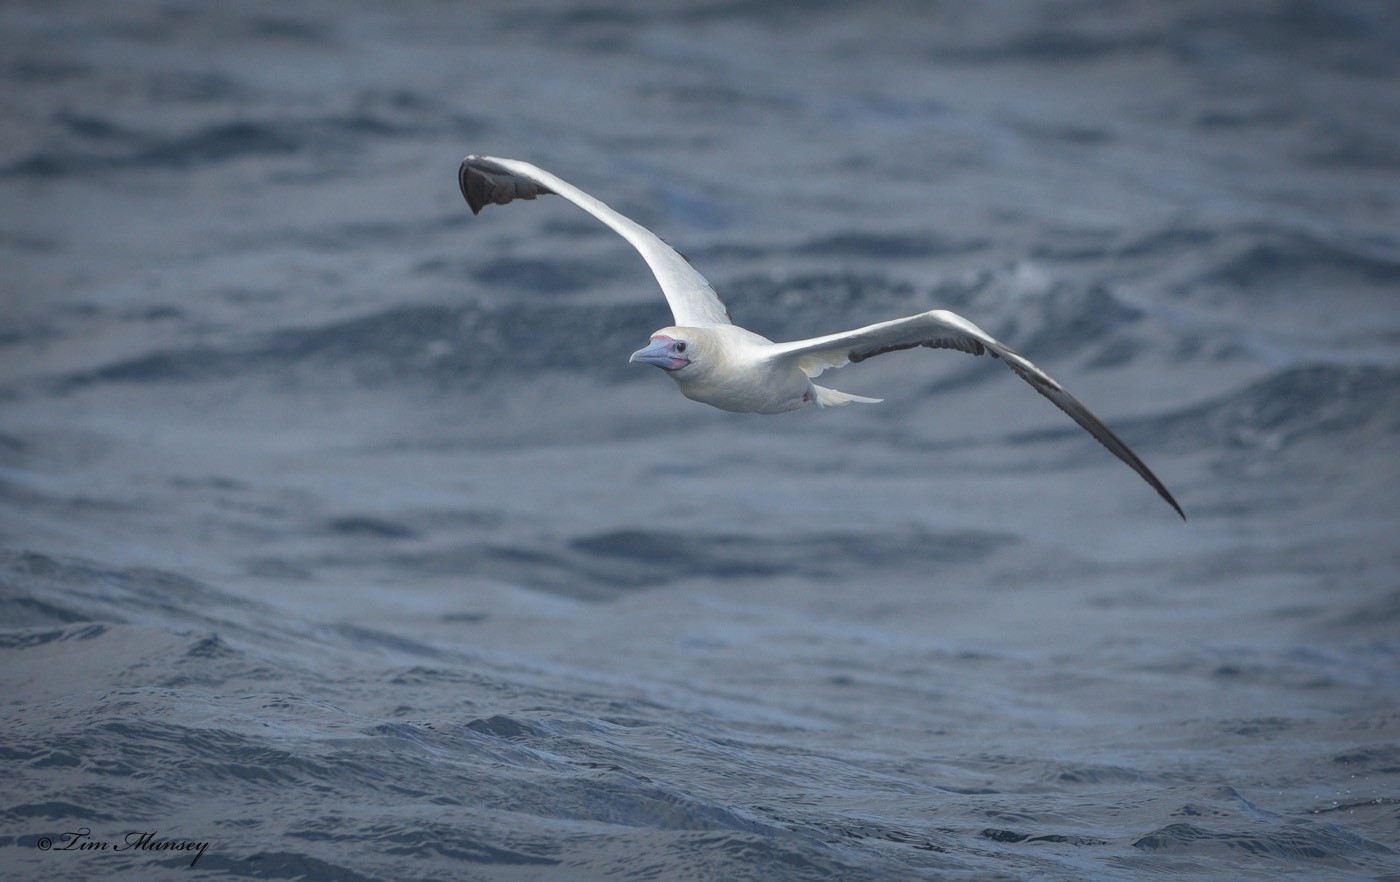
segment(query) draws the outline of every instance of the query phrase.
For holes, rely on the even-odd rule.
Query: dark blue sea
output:
[[[1400,6],[1388,0],[1047,0],[1021,3],[435,2],[12,2],[0,5],[0,872],[3,880],[542,880],[1400,880]],[[671,315],[643,261],[622,239],[558,196],[470,213],[455,177],[468,152],[529,160],[594,194],[678,246],[715,285],[739,323],[777,341],[816,336],[942,306],[964,315],[1056,376],[1135,448],[1183,504],[1188,521],[996,360],[918,348],[826,374],[822,384],[885,402],[759,418],[688,402],[661,372],[626,361]]]

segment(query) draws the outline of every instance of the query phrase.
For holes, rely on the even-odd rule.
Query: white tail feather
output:
[[[812,388],[815,393],[815,402],[820,407],[845,406],[853,402],[859,403],[872,404],[880,403],[883,399],[865,397],[842,392],[813,384]]]

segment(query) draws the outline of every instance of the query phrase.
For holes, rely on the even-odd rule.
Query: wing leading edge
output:
[[[557,194],[586,211],[618,233],[639,252],[653,272],[672,311],[676,325],[690,327],[732,323],[726,308],[706,279],[692,267],[686,258],[649,230],[612,209],[604,203],[553,175],[528,163],[486,156],[468,155],[459,168],[459,186],[464,197],[475,214],[488,204],[504,205],[517,199],[532,199],[542,195]]]

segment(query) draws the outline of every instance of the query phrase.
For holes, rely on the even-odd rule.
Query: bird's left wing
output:
[[[640,253],[653,272],[670,306],[677,325],[692,327],[731,323],[727,309],[706,279],[692,267],[686,258],[649,230],[612,209],[601,201],[536,166],[521,161],[486,156],[468,155],[459,167],[459,186],[474,214],[488,204],[506,204],[516,199],[533,199],[540,195],[557,194],[579,206],[622,236]]]
[[[1145,480],[1185,520],[1184,512],[1168,490],[1137,455],[1100,420],[1056,381],[1026,358],[993,338],[971,322],[945,309],[932,311],[823,337],[772,345],[767,351],[767,358],[789,361],[813,378],[826,369],[838,367],[889,352],[920,347],[952,349],[975,355],[989,354],[1004,361],[1014,372],[1057,406]]]

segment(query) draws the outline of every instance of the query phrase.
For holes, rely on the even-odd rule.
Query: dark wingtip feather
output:
[[[1014,351],[1003,347],[1004,360],[1013,371],[1070,417],[1116,457],[1132,469],[1159,494],[1185,522],[1187,518],[1182,508],[1165,486],[1135,452],[1083,404],[1055,381],[1028,360]]]
[[[1171,495],[1170,493],[1165,491],[1165,487],[1158,491],[1163,497],[1177,512],[1183,522],[1187,522],[1187,517],[1181,507]]]
[[[1068,407],[1066,403],[1049,394],[1044,389],[1036,388],[1051,399],[1117,457],[1131,468],[1156,491],[1163,500],[1168,503],[1185,523],[1187,519],[1183,509],[1170,492],[1145,463],[1121,439],[1079,402],[1062,389],[1058,390],[1074,407]]]
[[[1187,522],[1187,517],[1182,508],[1171,494],[1166,488],[1144,464],[1140,473],[1158,493],[1160,497],[1170,505],[1180,517],[1183,522]]]
[[[474,214],[478,214],[487,204],[505,205],[517,199],[533,200],[540,195],[553,194],[551,190],[527,174],[520,174],[487,156],[467,155],[459,168],[459,188]]]
[[[475,157],[469,156],[464,159],[459,167],[459,187],[474,215],[478,214],[487,202],[484,196],[482,179],[477,175],[473,175],[472,161]]]

